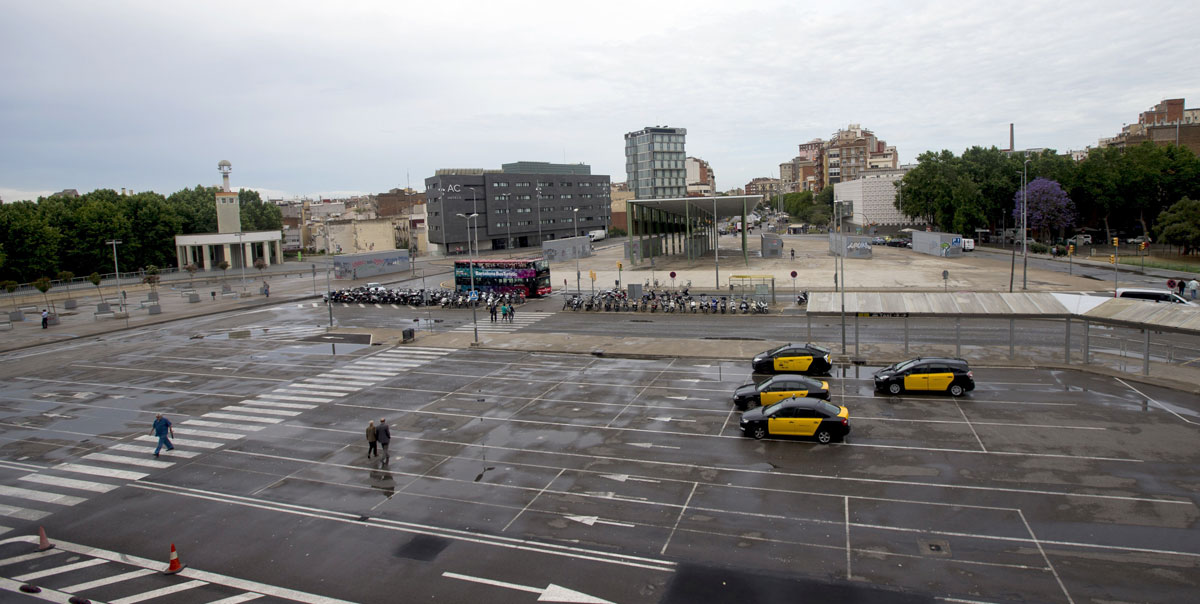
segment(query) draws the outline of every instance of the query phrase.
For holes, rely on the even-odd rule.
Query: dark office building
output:
[[[540,247],[541,242],[570,237],[610,227],[610,177],[606,175],[590,175],[590,166],[579,164],[543,164],[556,172],[531,173],[485,170],[439,170],[436,176],[425,179],[427,201],[429,242],[450,254],[468,254],[468,221],[465,217],[477,212],[478,218],[470,221],[477,234],[478,247],[483,250]]]

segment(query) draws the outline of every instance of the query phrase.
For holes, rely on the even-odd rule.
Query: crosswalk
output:
[[[232,339],[245,339],[287,341],[297,341],[314,335],[323,334],[328,331],[326,327],[314,325],[273,326],[252,325],[236,329],[220,332],[225,336]]]
[[[406,371],[431,363],[456,350],[451,348],[401,346],[363,357],[319,374],[303,377],[254,396],[174,423],[173,450],[162,449],[159,458],[152,455],[159,439],[146,433],[43,469],[27,464],[13,463],[0,466],[7,469],[36,470],[17,477],[23,486],[0,486],[0,523],[5,518],[34,521],[83,502],[89,497],[108,492],[128,482],[137,481],[199,455],[253,435],[262,430],[395,377]],[[0,524],[0,535],[9,529]]]
[[[496,333],[511,333],[534,324],[546,318],[549,314],[532,312],[526,313],[518,312],[511,323],[498,318],[496,322],[492,322],[489,315],[485,311],[480,317],[478,324],[479,332]],[[468,332],[473,333],[475,326],[471,321],[452,330],[454,332]]]
[[[301,602],[307,604],[350,604],[343,600],[187,567],[173,577],[163,577],[166,563],[129,554],[56,540],[52,550],[30,552],[38,542],[38,536],[21,536],[0,540],[0,593],[20,594],[24,585],[36,585],[39,589],[38,595],[26,597],[55,602],[79,602],[95,596],[98,589],[110,604],[132,604],[145,601],[175,601],[208,602],[212,604],[234,604],[256,600]]]

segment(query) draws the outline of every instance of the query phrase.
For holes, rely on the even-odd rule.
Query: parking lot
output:
[[[1066,372],[987,368],[975,370],[978,389],[964,397],[877,395],[866,366],[830,378],[834,401],[850,408],[852,432],[844,443],[823,446],[803,439],[754,441],[741,436],[729,392],[752,377],[741,362],[606,359],[580,355],[483,351],[457,351],[279,427],[287,442],[242,442],[193,467],[207,475],[220,466],[226,475],[205,482],[247,481],[246,460],[266,455],[279,465],[235,490],[304,506],[335,500],[337,509],[358,510],[359,497],[336,493],[360,490],[365,472],[391,491],[383,504],[372,498],[371,515],[544,543],[567,543],[633,558],[611,561],[618,566],[652,567],[645,584],[668,590],[666,601],[683,601],[684,586],[661,574],[681,564],[752,570],[737,581],[753,581],[754,574],[889,588],[974,601],[1085,601],[1091,599],[1185,601],[1200,579],[1200,540],[1196,539],[1197,411],[1195,402],[1110,378]],[[362,469],[361,426],[377,417],[388,417],[394,439],[390,465]],[[618,590],[616,601],[659,601]],[[302,439],[301,451],[282,451]]]

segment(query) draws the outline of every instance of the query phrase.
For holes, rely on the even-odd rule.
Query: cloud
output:
[[[1,55],[0,126],[7,136],[0,150],[0,186],[27,191],[132,187],[164,193],[217,180],[215,161],[228,158],[235,164],[235,179],[272,191],[381,191],[411,183],[418,188],[439,167],[496,167],[518,160],[585,162],[617,181],[624,180],[623,134],[652,124],[688,127],[688,153],[711,161],[722,188],[740,186],[754,177],[774,174],[802,143],[857,122],[895,146],[906,163],[925,150],[1007,145],[1008,123],[1016,123],[1017,147],[1081,148],[1113,133],[1163,97],[1200,98],[1200,85],[1186,68],[1200,49],[1192,28],[1200,9],[1186,2],[1091,3],[1087,6],[1040,2],[862,2],[851,5],[802,2],[618,1],[597,5],[555,2],[397,2],[19,3],[9,6],[0,33],[10,51]]]

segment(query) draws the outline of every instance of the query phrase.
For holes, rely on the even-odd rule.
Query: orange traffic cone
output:
[[[168,568],[162,573],[170,575],[178,573],[184,569],[185,565],[180,562],[176,550],[175,546],[172,542]]]
[[[51,543],[48,539],[45,532],[44,527],[39,526],[39,543],[37,551],[46,551],[55,547],[55,544]]]

